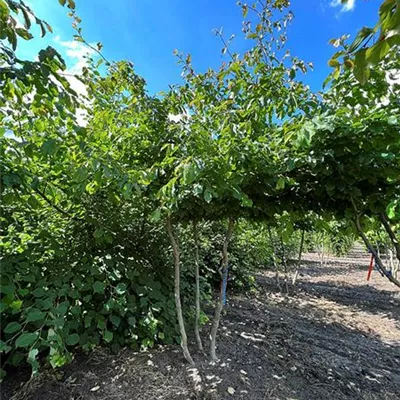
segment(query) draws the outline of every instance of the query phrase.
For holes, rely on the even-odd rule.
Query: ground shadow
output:
[[[221,326],[221,333],[218,343],[218,353],[221,358],[219,363],[210,363],[207,357],[195,351],[196,368],[188,368],[182,356],[179,346],[172,346],[141,354],[126,349],[116,356],[101,348],[88,356],[80,356],[71,364],[62,369],[59,374],[46,373],[22,393],[25,400],[73,399],[77,400],[136,399],[272,399],[292,398],[300,400],[339,399],[397,399],[400,392],[400,346],[383,342],[379,338],[337,322],[330,322],[315,312],[315,306],[308,303],[299,308],[297,298],[269,292],[260,292],[254,295],[243,295],[230,298]],[[11,393],[3,392],[3,399],[10,399]],[[206,343],[206,329],[202,337]],[[196,347],[192,341],[191,348]]]
[[[390,319],[400,321],[400,302],[395,293],[358,283],[366,258],[365,253],[351,255],[348,262],[340,264],[340,260],[329,261],[328,265],[320,268],[319,261],[307,260],[302,276],[296,288],[289,287],[289,295],[281,294],[272,274],[260,273],[257,277],[258,290],[254,293],[246,293],[236,296],[230,295],[221,324],[218,345],[219,362],[211,363],[206,355],[195,350],[195,342],[192,337],[190,345],[196,363],[195,367],[188,367],[178,345],[158,348],[145,353],[138,353],[125,349],[116,355],[100,348],[88,355],[80,355],[70,364],[55,372],[47,370],[27,384],[20,386],[28,377],[23,371],[8,378],[2,386],[2,400],[27,400],[78,400],[219,399],[252,399],[256,400],[279,399],[316,400],[324,399],[357,400],[398,400],[400,391],[400,331]],[[202,335],[207,348],[208,327],[204,327]],[[368,327],[374,323],[374,331]]]

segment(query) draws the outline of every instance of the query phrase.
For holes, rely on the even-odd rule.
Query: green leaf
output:
[[[354,52],[367,37],[373,33],[373,28],[363,27],[358,33],[355,38],[351,45],[349,47],[347,51],[350,53]]]
[[[21,347],[27,347],[34,343],[37,338],[38,338],[39,334],[40,333],[37,332],[33,333],[24,333],[20,335],[17,339],[15,343],[15,346],[16,348]]]
[[[33,293],[35,297],[42,297],[46,295],[46,291],[42,288],[38,288],[36,289],[31,293]]]
[[[185,164],[183,170],[183,183],[186,184],[190,184],[196,179],[197,175],[197,168],[192,164]]]
[[[97,281],[93,283],[93,289],[95,293],[104,293],[105,288],[105,284],[103,282]]]
[[[71,314],[76,315],[80,315],[82,311],[81,307],[78,305],[74,305],[76,306],[72,306],[70,310],[71,312]]]
[[[36,356],[38,355],[39,351],[37,348],[31,348],[28,354],[27,360],[29,361],[27,362],[31,362],[35,360],[36,360]]]
[[[38,309],[31,309],[28,313],[25,322],[32,322],[44,319],[46,313],[41,311]]]
[[[212,199],[213,195],[212,197],[212,193],[207,187],[204,192],[204,200],[208,203],[210,203]]]
[[[366,60],[373,65],[375,65],[379,63],[388,53],[390,51],[390,47],[389,43],[385,40],[380,40],[374,45],[366,50]]]
[[[36,358],[39,353],[39,350],[35,348],[31,348],[29,351],[27,360],[30,365],[31,365],[32,369],[32,375],[36,375],[39,371],[39,363]]]
[[[4,332],[9,334],[14,333],[20,330],[21,330],[22,327],[20,323],[13,321],[15,322],[11,322],[5,327]]]
[[[109,318],[112,323],[115,327],[118,327],[120,325],[121,319],[119,316],[115,315],[111,315]]]
[[[113,339],[113,333],[109,331],[105,330],[107,331],[104,331],[103,335],[104,339],[107,343],[111,342]]]
[[[0,340],[0,352],[2,352],[6,353],[12,349],[12,347],[7,345],[5,341]]]
[[[333,58],[331,58],[328,62],[328,64],[330,67],[334,67],[335,68],[339,66],[340,66],[340,64],[338,60]]]
[[[253,203],[253,202],[248,196],[244,194],[242,198],[241,203],[244,207],[252,207]]]
[[[370,75],[370,70],[367,63],[366,58],[366,49],[362,49],[358,51],[357,51],[355,55],[355,59],[354,64],[355,64],[354,71],[354,75],[356,78],[362,85],[366,83]]]
[[[43,144],[41,149],[44,154],[49,156],[54,155],[57,151],[57,143],[54,139],[50,139],[46,141]]]
[[[395,219],[396,217],[396,211],[399,206],[399,212],[400,210],[399,204],[395,201],[392,201],[387,207],[386,211],[389,219]]]
[[[67,301],[63,301],[65,302],[60,303],[54,310],[57,316],[64,316],[67,312],[68,309],[70,305],[71,304]]]
[[[5,294],[6,295],[10,295],[14,293],[16,289],[15,285],[12,283],[13,284],[6,285],[2,285],[0,288],[1,293]]]
[[[66,341],[67,345],[72,346],[73,346],[79,343],[79,339],[80,339],[78,334],[76,333],[74,333],[67,336]]]
[[[12,301],[9,305],[9,307],[15,311],[17,311],[21,309],[23,302],[22,300],[16,300]]]
[[[151,221],[156,222],[160,221],[161,217],[161,213],[160,209],[155,209],[157,210],[153,211],[150,217]]]
[[[59,337],[55,331],[55,330],[51,328],[48,330],[47,339],[50,341],[57,340]]]
[[[26,40],[31,40],[33,37],[33,35],[25,29],[23,28],[16,28],[15,30],[18,35],[19,36]]]
[[[35,196],[30,196],[28,200],[28,204],[34,209],[40,208],[38,207],[41,205],[39,201],[37,200]]]
[[[116,287],[115,289],[116,293],[120,295],[125,293],[127,288],[126,284],[122,283],[119,283]]]
[[[284,189],[285,185],[285,180],[283,178],[279,178],[276,185],[276,189],[280,190],[283,189]]]
[[[73,10],[75,9],[75,1],[73,0],[67,0],[68,2],[68,7]]]
[[[87,179],[87,171],[85,167],[79,167],[74,174],[73,178],[75,182],[80,183],[81,183]]]
[[[0,368],[0,381],[1,383],[7,374],[6,371],[2,368]]]

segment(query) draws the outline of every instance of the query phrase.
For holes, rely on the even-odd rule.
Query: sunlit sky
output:
[[[103,42],[105,56],[111,60],[127,59],[133,62],[138,73],[147,80],[149,92],[155,93],[168,89],[168,85],[180,82],[180,68],[173,53],[174,49],[191,54],[195,68],[201,72],[210,67],[217,69],[225,57],[221,53],[221,41],[211,32],[216,28],[223,28],[224,34],[228,37],[235,33],[233,50],[240,53],[249,46],[242,33],[242,13],[234,0],[76,0],[77,13],[82,20],[83,36],[90,42]],[[323,81],[330,71],[326,63],[335,49],[328,43],[329,39],[349,34],[353,37],[362,26],[373,26],[377,17],[380,0],[350,0],[346,6],[341,5],[339,0],[292,0],[291,7],[295,17],[290,27],[288,46],[292,54],[308,62],[314,62],[314,71],[301,78],[315,90],[320,90]],[[74,42],[71,21],[67,16],[67,9],[60,6],[57,0],[30,0],[28,3],[39,17],[49,22],[55,32],[41,40],[38,33],[33,40],[21,44],[20,55],[33,60],[40,49],[48,45],[55,46],[64,57],[71,71],[78,71],[84,62],[82,58],[86,51],[80,43]]]

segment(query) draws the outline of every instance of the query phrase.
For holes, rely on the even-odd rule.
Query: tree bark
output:
[[[282,261],[284,268],[284,279],[286,294],[290,293],[289,292],[288,281],[288,276],[287,263],[286,258],[284,245],[282,236],[280,236],[280,240],[282,255]]]
[[[380,219],[385,229],[388,234],[391,241],[395,249],[396,253],[396,257],[400,262],[400,244],[397,238],[388,221],[388,219],[386,215],[382,213],[380,216]]]
[[[302,230],[300,246],[299,251],[298,264],[292,281],[292,285],[295,286],[301,265],[302,255],[303,251],[304,239],[305,233],[305,229]]]
[[[270,228],[268,225],[267,230],[268,228],[268,233],[271,244],[272,250],[272,255],[274,267],[275,268],[276,278],[277,285],[279,290],[281,291],[281,289],[279,277],[279,272],[278,265],[276,259],[276,255],[275,246],[273,240],[272,233]]]
[[[229,220],[228,227],[223,245],[222,254],[222,262],[220,274],[221,274],[221,289],[219,293],[217,304],[216,304],[214,317],[210,335],[210,356],[213,361],[217,360],[216,351],[216,338],[221,316],[223,305],[222,280],[228,264],[228,247],[231,237],[234,225],[234,221],[231,217]]]
[[[384,266],[382,261],[377,252],[368,239],[364,233],[361,226],[360,219],[360,214],[357,209],[353,200],[353,206],[357,214],[356,213],[355,223],[357,230],[360,236],[369,250],[371,252],[375,259],[378,267],[380,271],[381,272],[393,283],[397,286],[400,287],[400,282],[389,273]]]
[[[320,264],[322,268],[324,265],[324,235],[322,235],[321,251],[321,257]]]
[[[192,359],[188,348],[187,341],[187,337],[184,322],[180,294],[180,259],[179,248],[176,240],[173,233],[172,226],[170,218],[168,218],[166,223],[167,229],[168,234],[170,239],[173,250],[174,263],[175,267],[174,279],[175,289],[174,293],[177,316],[181,337],[181,345],[185,359],[192,365],[194,365],[193,359]]]
[[[196,220],[193,220],[193,231],[195,247],[195,284],[196,288],[195,299],[196,304],[195,319],[195,335],[199,350],[203,352],[203,347],[199,331],[200,319],[201,310],[200,303],[200,284],[199,261],[199,250],[198,237],[197,224]]]

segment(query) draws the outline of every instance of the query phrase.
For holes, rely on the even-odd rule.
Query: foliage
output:
[[[338,51],[334,55],[329,61],[329,66],[336,68],[331,77],[336,77],[340,74],[342,67],[352,70],[356,78],[361,84],[365,84],[369,79],[372,67],[378,64],[386,58],[397,59],[399,54],[400,38],[400,4],[399,0],[383,0],[379,9],[379,20],[373,28],[368,27],[364,27],[360,30],[351,44],[343,46],[343,49]],[[347,37],[343,36],[338,39],[333,39],[330,41],[336,48],[343,44]],[[343,60],[343,65],[338,61],[341,57]],[[343,4],[349,0],[342,0]],[[370,44],[371,40],[374,43]]]
[[[307,242],[329,241],[330,249],[339,255],[350,249],[356,231],[379,231],[381,222],[391,220],[385,227],[394,245],[400,222],[400,121],[399,84],[389,77],[399,72],[399,59],[389,54],[370,68],[368,80],[361,88],[357,70],[335,74],[330,89],[317,97],[298,77],[313,66],[300,60],[285,49],[286,29],[293,17],[286,1],[271,0],[251,6],[242,4],[244,36],[253,44],[245,54],[236,54],[220,30],[216,32],[223,45],[222,53],[229,59],[217,70],[197,72],[190,56],[176,53],[182,67],[184,83],[159,96],[148,94],[145,81],[128,61],[108,62],[101,53],[101,44],[78,77],[87,92],[78,97],[63,74],[65,63],[54,49],[43,50],[35,62],[18,59],[14,53],[19,39],[30,40],[30,20],[51,31],[24,3],[0,0],[2,38],[0,50],[1,230],[2,270],[1,305],[1,350],[5,364],[17,365],[26,360],[36,373],[40,356],[56,368],[71,359],[74,348],[89,350],[98,345],[108,345],[115,351],[121,346],[150,347],[159,342],[170,343],[183,337],[182,324],[179,332],[173,315],[180,312],[174,301],[182,288],[183,315],[190,319],[194,313],[194,276],[195,254],[191,223],[198,222],[202,303],[208,303],[222,282],[219,270],[227,249],[226,221],[236,227],[229,245],[230,288],[248,290],[253,283],[252,272],[257,268],[271,268],[277,261],[285,271],[289,257],[297,257],[303,231]],[[174,268],[164,223],[172,221],[176,238]],[[77,34],[74,39],[85,43],[72,0],[59,2],[68,5]],[[16,28],[16,14],[23,14],[25,28]],[[202,323],[209,318],[203,312]]]

